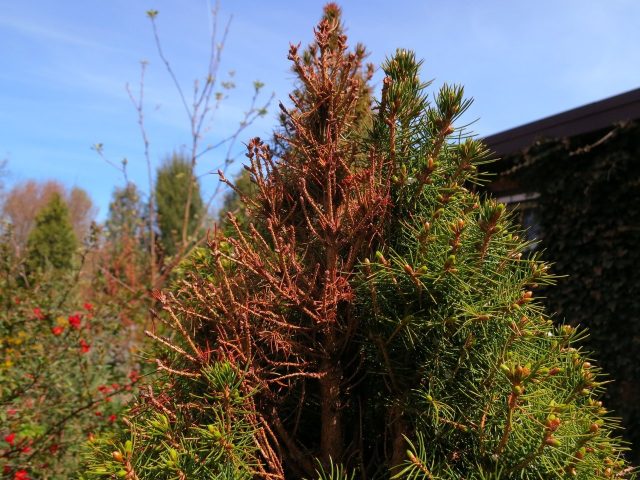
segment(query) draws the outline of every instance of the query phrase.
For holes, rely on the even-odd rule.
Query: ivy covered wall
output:
[[[490,188],[496,196],[521,192],[537,192],[536,217],[542,237],[543,258],[554,263],[554,273],[563,277],[558,280],[557,285],[543,292],[551,312],[556,312],[556,321],[586,327],[590,334],[585,346],[611,378],[606,403],[622,421],[626,429],[624,436],[632,443],[631,455],[637,464],[640,460],[640,122],[614,126],[606,130],[567,139],[539,142],[518,155],[512,155],[491,166],[497,176]]]

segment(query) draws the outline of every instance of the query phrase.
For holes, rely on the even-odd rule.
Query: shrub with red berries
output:
[[[4,479],[70,478],[76,473],[81,451],[88,438],[112,426],[119,418],[122,405],[139,379],[134,352],[127,350],[130,332],[120,324],[117,307],[107,304],[95,306],[83,298],[83,292],[92,291],[87,279],[79,280],[78,271],[42,270],[25,275],[24,262],[12,256],[8,233],[0,242],[3,255],[0,261],[0,470]]]

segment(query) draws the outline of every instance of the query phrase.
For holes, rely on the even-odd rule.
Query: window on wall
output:
[[[509,211],[513,213],[515,217],[519,222],[523,230],[525,238],[529,243],[525,251],[531,252],[536,250],[542,238],[543,234],[540,223],[539,207],[538,200],[541,195],[537,192],[528,192],[526,193],[519,193],[511,195],[497,197],[498,202],[505,203]]]

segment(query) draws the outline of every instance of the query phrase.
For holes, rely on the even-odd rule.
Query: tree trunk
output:
[[[328,466],[331,460],[335,462],[341,459],[343,448],[343,440],[341,402],[340,388],[342,377],[342,372],[340,367],[334,359],[328,358],[322,362],[321,368],[324,373],[320,381],[321,407],[321,453],[320,457],[324,465]]]

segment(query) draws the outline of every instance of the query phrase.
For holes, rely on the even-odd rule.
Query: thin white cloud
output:
[[[43,25],[31,20],[27,21],[21,18],[12,17],[11,16],[0,16],[0,26],[30,37],[37,40],[50,42],[50,41],[83,47],[93,49],[97,49],[114,51],[117,50],[107,44],[98,43],[87,38],[64,30]]]

